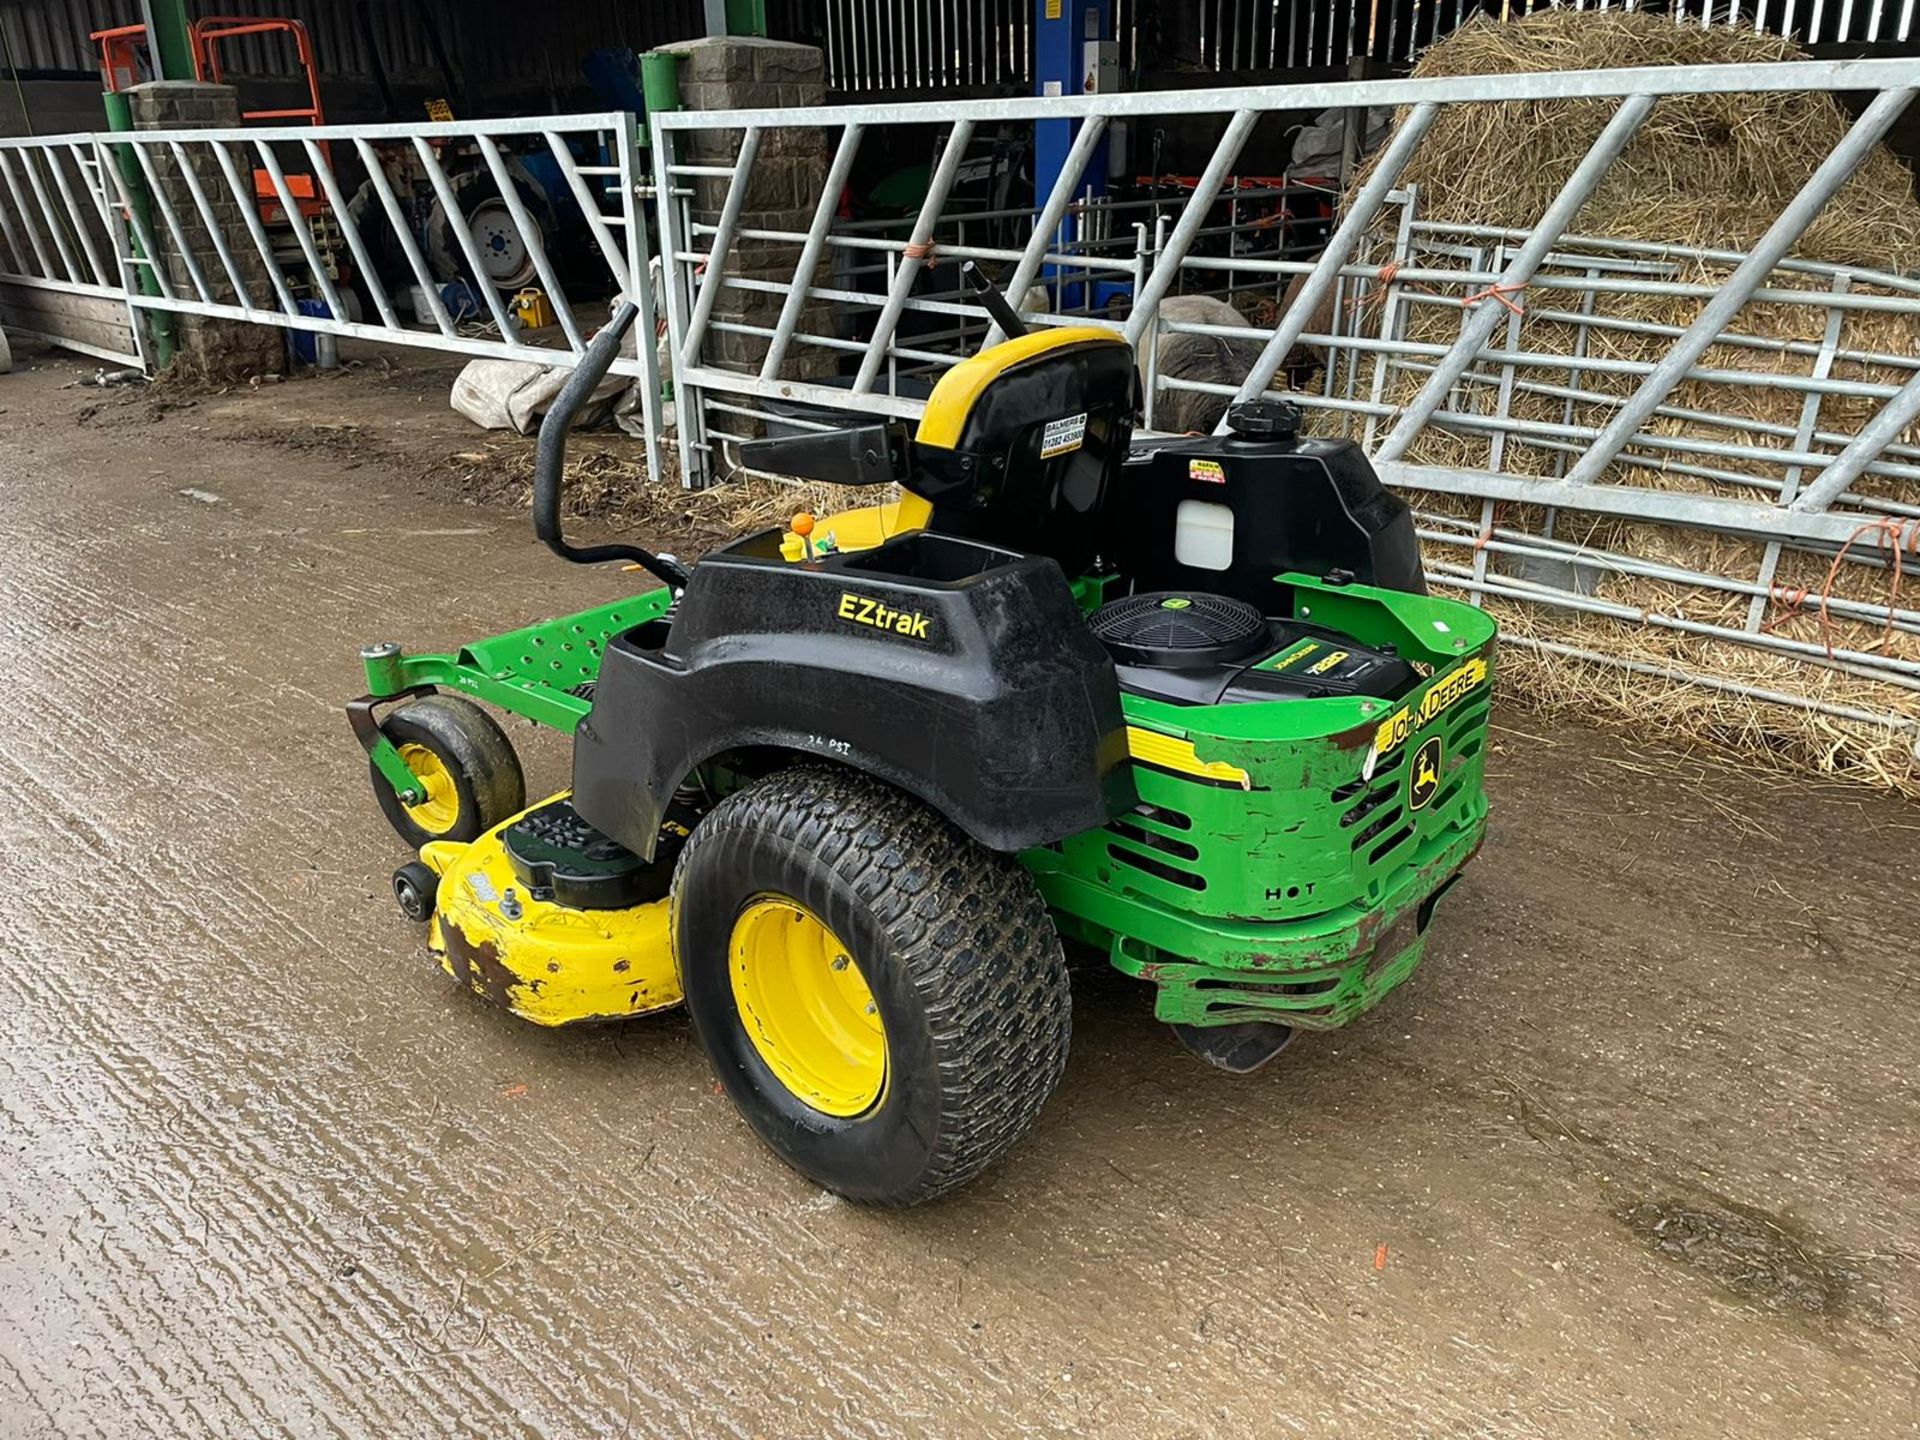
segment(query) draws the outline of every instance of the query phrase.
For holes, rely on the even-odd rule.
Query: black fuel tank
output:
[[[1102,554],[1142,590],[1202,590],[1251,602],[1266,612],[1275,609],[1273,576],[1290,571],[1321,577],[1340,571],[1363,583],[1416,593],[1427,591],[1412,519],[1408,506],[1382,484],[1360,447],[1345,439],[1300,438],[1284,423],[1271,423],[1272,402],[1254,402],[1232,412],[1244,432],[1217,436],[1136,441],[1127,464],[1121,466],[1103,516]],[[1225,566],[1194,563],[1177,550],[1183,507],[1213,507],[1202,512],[1230,539]]]

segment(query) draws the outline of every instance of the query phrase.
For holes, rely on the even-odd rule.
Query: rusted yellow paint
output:
[[[484,998],[533,1023],[547,1026],[623,1018],[654,1012],[680,1003],[681,988],[670,945],[669,903],[666,899],[625,910],[577,910],[532,898],[514,872],[499,836],[517,815],[470,844],[435,842],[422,849],[422,859],[442,877],[428,944],[445,970]]]

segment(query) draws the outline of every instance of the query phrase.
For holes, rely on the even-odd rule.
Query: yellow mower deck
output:
[[[547,1026],[627,1018],[673,1007],[683,998],[671,947],[667,899],[622,910],[576,909],[535,898],[516,875],[501,840],[502,832],[522,817],[517,814],[470,843],[434,842],[423,848],[421,858],[441,878],[428,944],[446,972],[486,999],[531,1022]]]

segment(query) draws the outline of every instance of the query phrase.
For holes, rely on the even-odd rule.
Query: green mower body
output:
[[[612,1018],[686,1000],[719,1077],[751,1123],[791,1165],[853,1198],[908,1204],[960,1183],[1029,1124],[1066,1062],[1065,938],[1154,988],[1154,1011],[1193,1053],[1230,1072],[1256,1069],[1298,1032],[1345,1026],[1415,973],[1436,907],[1482,842],[1495,626],[1479,608],[1427,595],[1409,514],[1349,442],[1301,439],[1292,408],[1259,401],[1230,412],[1231,434],[1178,441],[1130,440],[1137,382],[1127,347],[1094,328],[1026,335],[996,310],[1013,339],[953,368],[936,389],[916,434],[892,425],[748,444],[752,468],[848,483],[900,482],[902,500],[737,541],[686,569],[630,545],[577,550],[559,537],[557,487],[568,394],[545,429],[535,530],[569,560],[638,559],[662,587],[436,655],[364,649],[368,693],[347,708],[389,817],[422,855],[394,877],[403,910],[431,921],[442,964],[478,992],[541,1024]],[[520,813],[525,789],[491,722],[404,703],[439,691],[487,703],[574,736],[572,792]]]
[[[1193,706],[1122,693],[1138,806],[1108,822],[1020,852],[1066,936],[1101,950],[1117,970],[1155,986],[1155,1016],[1186,1028],[1276,1022],[1301,1030],[1337,1029],[1369,1008],[1415,971],[1435,907],[1482,842],[1488,811],[1484,775],[1495,628],[1483,611],[1447,600],[1353,583],[1336,585],[1297,574],[1275,577],[1308,619],[1375,649],[1387,647],[1415,661],[1426,677],[1397,700],[1349,697]],[[366,659],[369,699],[384,703],[439,689],[464,694],[571,735],[590,714],[601,657],[612,638],[665,616],[672,594],[664,588],[471,644],[455,654],[376,654]],[[411,782],[407,765],[369,722],[374,764]],[[1089,607],[1102,586],[1084,581],[1075,589]]]

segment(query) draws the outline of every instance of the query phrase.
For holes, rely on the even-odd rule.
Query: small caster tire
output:
[[[410,920],[420,923],[431,921],[436,904],[439,875],[423,862],[412,861],[394,870],[391,882],[396,900],[403,914]]]
[[[509,739],[494,720],[474,703],[453,696],[433,695],[410,702],[389,715],[380,728],[416,776],[425,797],[411,805],[403,801],[377,769],[370,766],[377,803],[400,838],[414,851],[436,840],[470,842],[526,807],[524,776]]]

